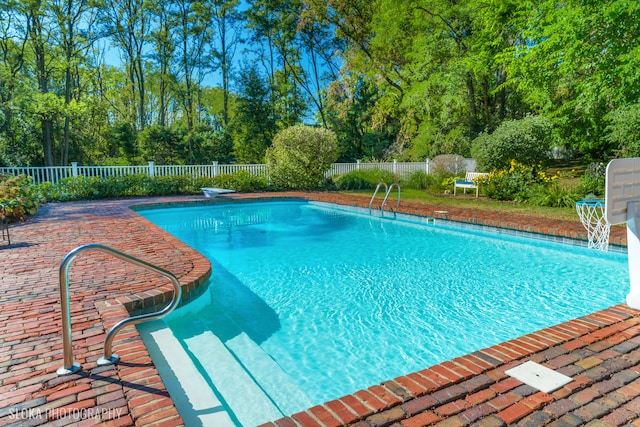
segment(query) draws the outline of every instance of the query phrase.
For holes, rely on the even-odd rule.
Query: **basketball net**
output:
[[[604,251],[608,251],[608,245],[610,229],[610,224],[604,216],[604,208],[605,204],[604,200],[584,200],[576,202],[576,209],[583,225],[587,229],[588,243],[588,247]]]

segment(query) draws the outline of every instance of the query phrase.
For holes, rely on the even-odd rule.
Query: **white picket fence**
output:
[[[181,176],[185,175],[200,178],[212,178],[222,174],[232,174],[242,170],[254,175],[267,174],[267,164],[220,164],[216,162],[209,165],[156,165],[152,162],[142,166],[82,166],[74,162],[69,166],[39,167],[0,167],[0,175],[24,175],[32,177],[34,184],[46,182],[56,183],[64,178],[81,176],[92,177],[98,177],[121,176],[139,174],[151,176]],[[426,162],[386,162],[366,163],[362,162],[352,163],[334,163],[328,172],[327,176],[339,175],[357,170],[379,169],[388,171],[402,176],[417,171],[423,171],[429,174],[431,160],[427,158]],[[475,161],[471,159],[465,159],[465,170],[472,172],[475,168]]]

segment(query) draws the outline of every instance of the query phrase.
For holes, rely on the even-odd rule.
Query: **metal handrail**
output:
[[[380,181],[377,185],[373,195],[370,201],[369,208],[369,214],[371,214],[372,208],[373,203],[378,191],[383,184],[385,188],[385,193],[389,192],[388,191],[388,185],[384,182]]]
[[[387,191],[384,199],[380,208],[383,215],[384,215],[384,208],[387,202],[389,196],[394,186],[396,186],[398,190],[397,206],[400,206],[400,197],[401,189],[399,183],[395,183],[391,184]]]
[[[11,244],[8,225],[8,218],[6,208],[3,204],[0,204],[0,228],[2,235],[2,240],[7,240],[7,244],[9,245]]]
[[[119,356],[112,353],[112,345],[115,335],[123,328],[128,325],[134,325],[142,322],[159,319],[171,313],[178,305],[182,296],[182,288],[177,278],[172,273],[146,262],[101,244],[88,244],[77,248],[67,254],[60,267],[59,276],[61,303],[63,345],[64,365],[57,370],[57,375],[66,375],[74,373],[81,369],[81,364],[73,362],[70,310],[69,284],[68,280],[69,270],[73,261],[81,252],[93,250],[109,253],[117,258],[157,273],[170,279],[174,288],[173,297],[170,303],[160,311],[131,317],[118,322],[108,333],[105,339],[103,356],[96,362],[101,366],[115,363],[119,360]]]

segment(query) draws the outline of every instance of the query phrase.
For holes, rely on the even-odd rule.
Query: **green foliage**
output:
[[[356,170],[339,176],[334,178],[336,186],[341,190],[352,190],[375,189],[379,182],[383,182],[390,183],[395,182],[395,175],[391,172],[379,169],[368,169],[366,170]]]
[[[439,180],[435,175],[429,174],[423,171],[415,171],[410,174],[407,178],[402,180],[403,187],[411,188],[419,190],[425,190],[430,188],[434,186]]]
[[[7,215],[9,219],[21,220],[25,220],[28,215],[34,215],[39,207],[44,201],[33,189],[31,183],[31,179],[23,175],[18,176],[4,175],[0,175],[0,204],[4,205],[7,211]]]
[[[266,177],[252,175],[245,171],[240,171],[236,173],[220,175],[212,179],[204,178],[195,178],[187,175],[183,176],[159,176],[151,177],[143,174],[119,176],[112,176],[104,178],[79,176],[66,178],[55,184],[48,182],[42,183],[36,187],[36,192],[41,196],[42,200],[55,201],[68,201],[128,197],[157,196],[187,194],[201,194],[201,188],[214,186],[232,189],[241,192],[249,192],[267,190],[268,186]]]
[[[153,161],[157,164],[184,164],[187,157],[187,145],[180,130],[161,126],[150,126],[140,133],[140,147],[144,157],[149,161]]]
[[[550,183],[551,179],[547,177],[545,173],[540,171],[537,167],[520,164],[515,161],[511,161],[510,167],[506,169],[495,169],[488,175],[477,179],[483,194],[490,198],[498,200],[509,200],[522,201],[528,199],[530,189],[533,185]]]
[[[303,189],[310,190],[323,188],[326,184],[325,173],[337,159],[337,138],[333,132],[325,129],[302,125],[296,125],[280,131],[274,139],[273,144],[267,151],[266,157],[269,170],[269,174],[273,184],[277,187],[295,189]]]
[[[530,116],[520,120],[505,121],[491,134],[483,133],[473,141],[471,152],[476,161],[479,170],[501,169],[509,166],[512,160],[525,164],[544,164],[548,161],[551,138],[551,127],[548,120],[542,117]]]
[[[568,208],[575,208],[576,201],[581,198],[575,190],[562,186],[557,180],[553,180],[549,185],[538,184],[534,185],[529,189],[527,203],[537,206],[559,207]]]
[[[213,183],[216,187],[235,190],[239,192],[250,192],[263,191],[268,189],[269,185],[266,177],[262,175],[253,175],[246,171],[239,171],[232,174],[223,174],[214,178]]]
[[[256,65],[245,70],[240,76],[240,93],[237,98],[236,105],[236,111],[230,126],[234,139],[233,153],[238,162],[245,163],[262,163],[267,149],[271,144],[273,137],[276,132],[276,123],[272,107],[269,102],[271,93],[269,88],[259,72]]]
[[[206,126],[198,126],[184,137],[190,142],[192,147],[194,164],[209,164],[215,161],[225,164],[232,163],[234,159],[232,154],[233,148],[233,141],[231,135],[227,132],[223,130],[215,130]]]
[[[584,173],[581,178],[581,183],[579,190],[583,196],[589,194],[600,196],[604,196],[606,179],[606,167],[604,163],[600,162],[592,162]]]
[[[607,134],[606,138],[612,146],[619,148],[614,153],[619,157],[636,157],[640,156],[640,103],[617,109],[608,114],[607,118],[610,122],[606,129]]]

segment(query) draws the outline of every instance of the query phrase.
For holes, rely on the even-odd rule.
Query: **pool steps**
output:
[[[162,322],[162,332],[154,331],[155,346],[163,354],[176,350],[184,354],[179,363],[188,366],[179,372],[170,373],[167,387],[179,410],[182,404],[196,411],[181,411],[181,413],[195,412],[201,425],[231,426],[239,424],[249,426],[261,424],[304,409],[312,405],[310,400],[301,398],[304,394],[289,375],[245,333],[239,329],[233,332],[233,337],[224,342],[210,331],[220,326],[225,314],[209,312],[195,319],[170,319],[170,323],[188,322],[187,326],[172,328],[190,332],[188,336],[176,335]],[[146,344],[149,338],[144,328],[139,328]],[[215,390],[219,396],[206,396],[207,392],[211,394],[211,389]],[[158,367],[164,382],[166,372]],[[200,361],[199,367],[194,364],[194,360]],[[199,379],[193,379],[194,370]],[[261,414],[259,419],[252,414]],[[181,394],[176,400],[175,393]],[[273,402],[280,402],[278,407]],[[156,360],[156,354],[151,357]]]
[[[193,362],[181,343],[166,326],[163,321],[155,321],[136,326],[141,336],[168,391],[177,408],[190,408],[190,410],[180,412],[186,425],[210,425],[220,427],[232,427],[236,425],[227,412],[223,404]]]

